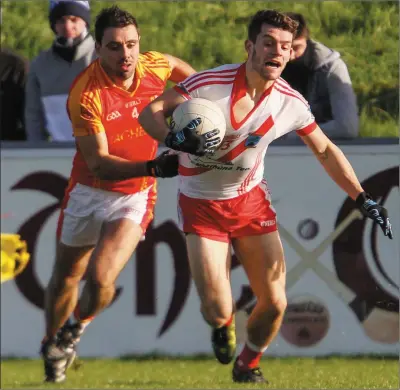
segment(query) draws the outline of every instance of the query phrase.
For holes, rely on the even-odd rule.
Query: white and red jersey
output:
[[[317,126],[307,101],[285,81],[280,78],[265,92],[255,106],[241,121],[237,122],[233,114],[233,107],[246,93],[245,63],[224,65],[213,69],[193,74],[174,88],[187,99],[199,97],[207,99],[217,104],[224,113],[226,121],[226,133],[220,146],[212,157],[199,157],[185,153],[181,153],[179,158],[180,192],[189,197],[195,198],[216,200],[233,198],[248,192],[262,181],[264,170],[264,158],[268,147],[271,142],[289,132],[296,131],[300,135],[310,134]]]

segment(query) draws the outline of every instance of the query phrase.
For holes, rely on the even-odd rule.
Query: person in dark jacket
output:
[[[359,127],[359,122],[357,102],[347,67],[339,53],[310,38],[310,32],[305,19],[301,14],[288,12],[287,15],[300,24],[293,41],[293,55],[283,72],[281,77],[287,81],[293,88],[297,90],[308,100],[312,112],[324,133],[332,139],[350,139],[358,137]]]
[[[28,61],[24,58],[16,53],[8,49],[2,48],[0,51],[0,128],[2,141],[21,141],[26,140],[24,117],[24,94],[26,79],[28,68]]]

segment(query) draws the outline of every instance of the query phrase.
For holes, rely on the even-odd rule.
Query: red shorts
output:
[[[263,182],[247,193],[231,199],[223,200],[209,200],[190,198],[180,193],[178,212],[181,228],[184,233],[193,233],[199,236],[218,241],[227,242],[231,239],[246,236],[266,234],[277,230],[276,214],[269,201],[269,195]]]

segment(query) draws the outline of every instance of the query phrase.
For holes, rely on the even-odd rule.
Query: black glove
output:
[[[149,176],[156,177],[167,178],[174,177],[178,175],[178,168],[179,164],[178,159],[178,154],[169,154],[169,151],[165,151],[156,158],[147,162],[146,165],[147,171]]]
[[[178,132],[174,133],[170,132],[164,141],[166,146],[172,149],[203,157],[206,154],[215,152],[213,147],[220,143],[220,138],[215,136],[219,134],[218,128],[201,135],[197,135],[195,132],[196,127],[201,123],[201,118],[195,118],[188,125]]]
[[[382,206],[376,203],[369,194],[363,192],[357,197],[356,202],[361,211],[364,216],[371,218],[374,222],[378,223],[383,231],[384,235],[390,237],[388,238],[393,239],[393,236],[391,224],[389,220],[387,210]]]

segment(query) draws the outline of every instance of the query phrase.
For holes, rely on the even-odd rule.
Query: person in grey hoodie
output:
[[[95,43],[88,31],[90,24],[90,11],[89,2],[72,0],[56,1],[51,0],[50,4],[49,17],[50,25],[56,36],[52,46],[47,50],[40,53],[31,63],[25,92],[26,103],[25,108],[25,119],[27,139],[31,141],[45,140],[58,141],[73,141],[72,127],[66,111],[66,102],[69,90],[76,76],[88,66],[97,56],[95,50]]]
[[[284,70],[281,77],[308,100],[312,112],[319,125],[326,135],[332,139],[350,139],[358,137],[359,127],[359,122],[357,102],[347,67],[338,52],[327,47],[319,42],[310,39],[310,34],[304,15],[288,12],[287,15],[300,24],[292,44],[293,52],[291,60]]]

